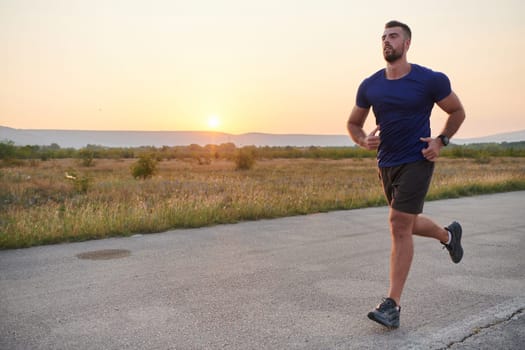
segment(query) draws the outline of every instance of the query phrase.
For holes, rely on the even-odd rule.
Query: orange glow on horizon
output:
[[[410,61],[447,74],[467,113],[467,118],[456,138],[476,137],[525,129],[525,101],[522,87],[525,69],[524,21],[525,3],[520,0],[506,0],[491,2],[445,0],[430,2],[400,0],[394,10],[386,0],[372,0],[365,3],[338,1],[329,3],[276,1],[250,2],[239,0],[194,2],[178,0],[162,2],[153,7],[144,2],[123,2],[114,0],[77,2],[71,7],[68,2],[53,2],[40,7],[38,0],[3,0],[0,13],[0,32],[2,36],[0,74],[0,125],[20,129],[219,131],[234,134],[254,132],[281,134],[346,134],[346,120],[354,104],[356,91],[361,81],[385,66],[381,51],[380,37],[386,20],[398,19],[410,25],[414,36],[407,56]],[[431,121],[433,132],[441,129],[446,118],[436,106]],[[487,42],[497,43],[497,49],[480,52]],[[371,130],[374,124],[372,111],[364,127]]]

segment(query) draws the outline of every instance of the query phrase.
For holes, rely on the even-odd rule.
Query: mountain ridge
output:
[[[324,147],[346,147],[355,145],[348,135],[290,134],[275,134],[255,132],[239,134],[233,134],[211,131],[128,131],[80,130],[19,129],[0,126],[0,142],[11,141],[17,146],[34,145],[47,145],[56,144],[64,148],[80,148],[90,145],[95,145],[107,147],[131,147],[152,146],[156,147],[169,146],[186,146],[194,143],[203,146],[209,144],[233,143],[237,146],[278,146],[307,147],[311,146]],[[481,137],[465,139],[453,139],[453,143],[458,144],[516,142],[525,140],[525,130],[506,132]]]

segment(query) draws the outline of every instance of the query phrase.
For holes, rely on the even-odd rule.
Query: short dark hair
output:
[[[401,22],[395,20],[391,20],[385,24],[385,28],[401,27],[404,33],[406,38],[411,39],[411,31],[408,25],[405,24]]]

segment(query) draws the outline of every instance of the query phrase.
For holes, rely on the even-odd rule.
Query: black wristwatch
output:
[[[437,137],[441,140],[441,141],[443,145],[443,146],[447,146],[450,142],[449,138],[445,135],[442,134]]]

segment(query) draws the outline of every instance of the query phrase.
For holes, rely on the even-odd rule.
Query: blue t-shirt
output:
[[[420,137],[427,137],[431,136],[430,123],[430,115],[435,102],[442,100],[451,93],[450,81],[446,75],[415,64],[411,64],[411,71],[405,76],[396,80],[386,80],[385,69],[382,69],[363,81],[359,87],[356,99],[357,106],[364,108],[372,107],[376,120],[376,124],[380,126],[380,137],[381,141],[377,153],[379,167],[389,167],[423,160],[422,149],[426,147],[427,143],[420,141]]]

